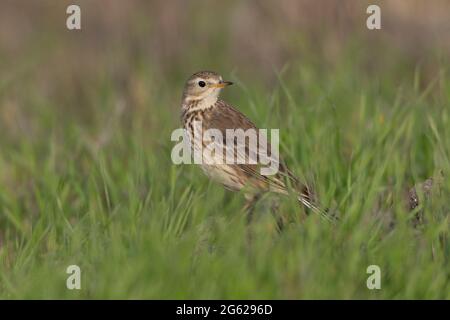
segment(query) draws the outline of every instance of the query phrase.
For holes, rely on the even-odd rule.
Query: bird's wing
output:
[[[266,138],[257,137],[257,148],[250,148],[250,139],[245,139],[245,146],[239,145],[235,138],[231,146],[226,140],[226,129],[242,129],[245,131],[253,128],[258,135],[257,127],[242,113],[230,105],[223,101],[218,101],[216,106],[212,111],[208,113],[207,125],[206,129],[217,129],[222,133],[223,141],[216,142],[222,147],[225,152],[230,151],[234,152],[236,159],[245,160],[245,163],[236,165],[237,168],[250,177],[257,180],[260,184],[282,194],[287,192],[285,182],[283,182],[286,178],[290,180],[290,183],[294,185],[298,184],[298,179],[287,169],[280,157],[274,157],[271,153],[271,146]],[[279,165],[279,169],[277,173],[273,175],[262,175],[260,170],[269,161],[277,161]],[[266,157],[263,165],[261,158]]]
[[[287,185],[289,184],[298,191],[298,200],[304,205],[328,220],[331,220],[327,213],[315,205],[315,201],[313,193],[306,184],[302,184],[287,167],[279,156],[275,160],[268,151],[272,150],[269,142],[265,139],[258,139],[258,146],[257,150],[249,150],[249,143],[245,139],[245,147],[239,146],[235,140],[231,146],[226,139],[226,129],[242,129],[244,130],[253,129],[257,130],[256,126],[243,114],[232,106],[223,101],[219,100],[216,107],[212,111],[207,114],[208,120],[203,123],[208,125],[204,129],[218,129],[222,134],[223,140],[215,142],[226,152],[232,150],[236,156],[246,160],[245,164],[237,164],[232,166],[244,173],[261,187],[275,192],[287,194],[288,190]],[[274,161],[278,161],[279,169],[277,173],[273,175],[262,175],[260,170],[263,165],[260,161],[260,156],[268,156]],[[254,160],[257,164],[249,164],[249,160]]]

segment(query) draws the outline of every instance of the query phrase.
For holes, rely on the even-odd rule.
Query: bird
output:
[[[235,140],[229,141],[224,138],[222,141],[206,140],[205,136],[200,133],[210,129],[218,130],[225,137],[228,129],[234,130],[239,129],[246,130],[251,129],[258,130],[255,124],[246,116],[236,108],[223,100],[219,99],[219,95],[222,89],[234,84],[230,81],[224,81],[221,75],[212,71],[199,71],[190,76],[185,84],[181,101],[181,121],[191,147],[193,150],[204,148],[211,143],[224,148],[225,152],[232,150],[238,153],[243,150],[248,151],[248,142],[244,139],[246,145],[237,145],[241,142]],[[201,169],[211,179],[221,184],[227,189],[233,191],[239,191],[243,190],[246,201],[244,208],[248,215],[248,223],[252,218],[253,210],[260,197],[267,192],[288,195],[293,188],[299,202],[309,210],[318,213],[327,220],[331,220],[327,213],[316,205],[315,196],[308,185],[301,182],[288,168],[280,156],[278,172],[272,175],[263,175],[260,171],[261,166],[259,148],[253,156],[257,163],[230,163],[218,160],[214,157],[200,163]],[[258,145],[270,150],[270,144],[266,141],[258,141]],[[251,155],[244,154],[244,158],[248,160]]]

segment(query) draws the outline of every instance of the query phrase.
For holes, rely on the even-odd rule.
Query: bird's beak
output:
[[[215,84],[211,84],[210,87],[218,88],[222,88],[233,84],[233,82],[229,81],[220,81],[219,83]]]

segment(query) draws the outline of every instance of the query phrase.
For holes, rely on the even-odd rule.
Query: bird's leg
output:
[[[284,223],[282,215],[280,215],[279,210],[279,203],[278,199],[277,199],[273,201],[271,205],[271,212],[273,216],[276,221],[277,226],[277,230],[280,234],[283,231],[284,227]]]
[[[253,215],[255,206],[257,201],[260,199],[261,195],[259,194],[255,194],[253,195],[247,195],[246,198],[246,202],[244,206],[244,210],[246,214],[247,222],[246,220],[247,226],[250,225],[253,219]]]
[[[259,199],[262,196],[259,194],[254,194],[250,195],[246,195],[246,202],[244,206],[244,210],[246,214],[247,244],[249,251],[250,251],[252,241],[251,224],[251,223],[253,219],[253,215],[256,203]]]

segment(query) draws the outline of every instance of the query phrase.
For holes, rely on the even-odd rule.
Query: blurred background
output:
[[[345,56],[368,78],[381,70],[421,67],[420,87],[425,87],[437,72],[439,59],[450,54],[450,2],[445,0],[348,1],[304,1],[292,0],[270,1],[221,1],[212,3],[208,1],[121,1],[117,0],[99,1],[27,1],[1,0],[0,21],[0,91],[2,102],[0,110],[1,132],[8,137],[34,132],[33,113],[24,92],[33,92],[55,104],[56,112],[68,113],[89,122],[90,112],[97,107],[88,97],[104,78],[110,80],[115,93],[129,112],[141,108],[150,109],[157,106],[143,105],[149,95],[169,95],[170,103],[158,108],[168,108],[177,113],[177,105],[184,80],[196,70],[213,69],[228,77],[232,74],[270,88],[277,79],[277,73],[288,64],[314,64],[330,73],[343,64]],[[80,5],[82,12],[82,31],[70,31],[65,28],[66,7],[73,3]],[[366,9],[369,4],[378,4],[382,11],[382,30],[374,31],[366,29]],[[147,85],[150,78],[153,86]]]
[[[449,298],[448,203],[450,184],[424,216],[431,223],[412,229],[401,200],[405,190],[441,171],[450,172],[450,0],[365,0],[160,1],[127,0],[0,0],[0,298]],[[277,234],[270,207],[262,204],[255,224],[254,260],[248,258],[241,198],[210,182],[193,166],[174,166],[170,158],[172,129],[180,127],[179,108],[184,82],[196,70],[214,70],[235,84],[222,95],[262,128],[280,128],[281,152],[294,173],[314,183],[322,202],[342,212],[342,223],[335,227],[311,217]],[[65,268],[70,264],[81,264],[84,290],[75,292],[65,289]],[[365,269],[375,261],[383,270],[383,290],[367,291]],[[370,3],[381,6],[381,30],[367,30],[365,12]],[[81,7],[81,30],[67,30],[67,5],[76,4]],[[289,199],[281,203],[280,213],[298,223],[301,209]]]

